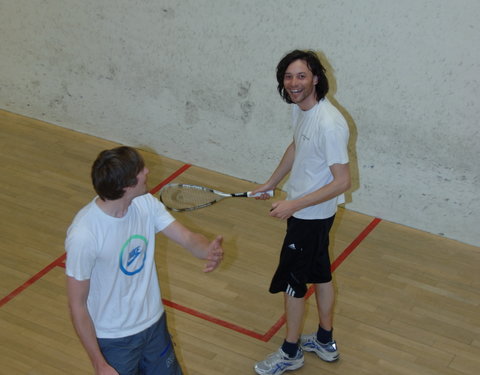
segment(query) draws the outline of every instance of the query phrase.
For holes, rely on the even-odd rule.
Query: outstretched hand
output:
[[[207,262],[203,268],[203,272],[210,272],[216,269],[221,262],[223,258],[223,254],[224,252],[222,246],[223,236],[218,236],[209,244],[208,249]]]

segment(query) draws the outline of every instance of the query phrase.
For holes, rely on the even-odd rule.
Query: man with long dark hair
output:
[[[349,133],[345,119],[326,97],[329,87],[324,68],[316,54],[311,51],[294,50],[285,56],[277,65],[278,92],[287,103],[292,104],[294,131],[293,141],[287,148],[278,166],[266,183],[256,188],[253,192],[263,192],[275,188],[286,175],[290,173],[287,189],[287,199],[274,202],[269,215],[287,221],[287,231],[281,252],[279,265],[274,275],[269,289],[271,293],[283,292],[285,301],[286,326],[287,330],[285,339],[280,349],[255,365],[255,371],[261,375],[278,375],[286,371],[300,368],[304,363],[303,351],[315,352],[323,361],[332,362],[340,357],[332,335],[334,295],[328,250],[329,242],[329,232],[333,223],[338,204],[344,203],[344,192],[350,188],[349,162],[347,148]],[[314,284],[319,320],[319,324],[314,334],[300,336],[305,308],[305,297],[308,283]],[[264,193],[259,199],[269,199]]]
[[[211,242],[201,234],[193,233],[173,218],[160,201],[147,192],[147,176],[149,172],[141,156],[135,149],[128,147],[118,147],[100,153],[93,164],[91,172],[92,183],[98,196],[78,212],[68,230],[65,244],[67,253],[66,265],[68,302],[74,327],[92,363],[96,375],[181,375],[182,371],[177,361],[166,323],[165,311],[161,298],[154,257],[156,233],[160,232],[185,248],[198,258],[207,260],[204,272],[214,271],[223,258],[222,237],[218,236]]]

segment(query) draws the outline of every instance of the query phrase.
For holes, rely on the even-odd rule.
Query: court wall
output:
[[[54,1],[0,0],[0,108],[107,139],[149,149],[165,156],[252,181],[263,182],[275,167],[292,136],[289,106],[282,102],[276,91],[275,66],[283,55],[293,48],[310,48],[319,52],[327,66],[331,85],[330,99],[341,109],[348,121],[351,133],[350,149],[354,186],[348,196],[347,208],[475,245],[480,245],[480,176],[478,139],[480,56],[480,3],[474,0],[339,1],[311,0],[300,1],[114,0]]]

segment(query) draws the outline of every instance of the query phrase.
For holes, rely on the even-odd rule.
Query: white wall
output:
[[[312,48],[325,56],[333,88],[331,97],[342,109],[349,121],[352,135],[351,152],[355,183],[347,208],[480,246],[480,182],[479,143],[480,2],[473,0],[351,0],[337,1],[315,0],[293,1],[269,0],[62,0],[0,0],[0,108],[133,146],[148,147],[163,155],[253,181],[264,181],[277,164],[292,135],[288,105],[282,102],[276,91],[275,66],[284,54],[294,48]]]

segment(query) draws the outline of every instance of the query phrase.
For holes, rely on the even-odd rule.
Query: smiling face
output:
[[[284,75],[283,80],[284,89],[287,91],[291,101],[299,106],[304,111],[311,109],[317,102],[315,86],[318,82],[318,77],[314,76],[304,60],[298,59],[291,63],[287,68]]]

